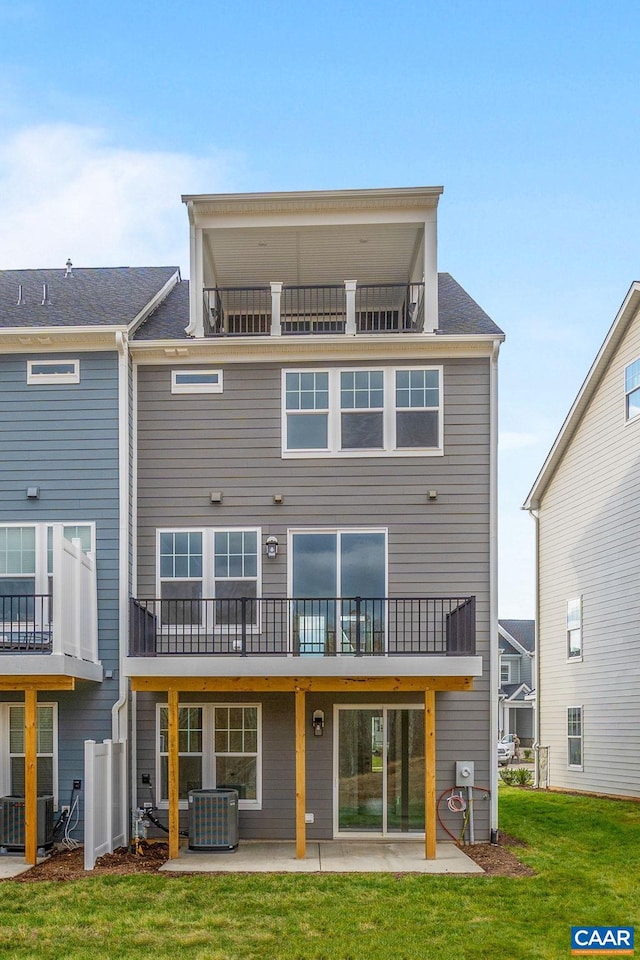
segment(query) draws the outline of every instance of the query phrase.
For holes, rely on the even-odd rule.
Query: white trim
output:
[[[344,365],[337,367],[283,367],[281,375],[281,459],[349,458],[400,457],[427,457],[444,455],[444,366],[440,364],[424,364],[415,362],[404,365],[387,365],[363,364],[358,366]],[[383,372],[384,407],[382,411],[383,421],[383,447],[361,448],[342,449],[341,444],[341,373]],[[326,373],[328,377],[327,448],[316,448],[288,449],[287,442],[288,416],[305,415],[323,416],[325,408],[317,410],[286,410],[286,384],[287,374]],[[437,446],[422,448],[396,446],[397,413],[411,409],[431,411],[438,413],[438,429]],[[436,371],[438,375],[438,406],[410,408],[396,406],[396,378],[397,372]],[[371,408],[378,413],[380,408]]]
[[[424,838],[425,831],[389,832],[387,818],[388,763],[387,714],[389,710],[417,710],[424,713],[424,703],[333,703],[333,789],[332,793],[333,823],[333,839],[383,839],[395,838],[399,840]],[[382,780],[382,832],[371,831],[339,830],[339,715],[341,710],[382,710],[383,727]],[[425,802],[425,822],[426,820],[426,800]],[[424,759],[426,764],[426,754]]]
[[[54,359],[27,360],[27,385],[47,385],[76,384],[80,383],[80,359],[71,360],[58,358]],[[60,366],[71,367],[65,372],[55,372],[55,368]],[[53,372],[45,372],[48,367]],[[34,368],[44,368],[38,371]]]
[[[173,369],[171,372],[171,394],[215,394],[223,392],[223,373],[222,369],[210,369],[203,368],[199,369]],[[197,377],[212,377],[214,375],[218,378],[214,381],[208,382],[198,382]],[[178,378],[187,378],[187,382],[178,383]],[[188,378],[193,378],[192,382],[188,382]]]
[[[216,758],[218,754],[215,748],[215,708],[255,708],[257,713],[256,788],[256,799],[239,799],[239,810],[262,810],[262,772],[263,756],[262,701],[199,701],[179,703],[179,709],[195,708],[202,710],[202,752],[185,753],[186,756],[202,756],[202,788],[216,788]],[[160,709],[168,709],[167,702],[157,702],[156,707],[155,732],[155,766],[156,800],[159,809],[168,810],[168,799],[161,798],[161,756],[168,756],[168,751],[160,751]],[[229,753],[220,752],[220,756],[254,757],[252,752],[243,753],[239,752]],[[188,800],[179,800],[179,810],[188,810]]]

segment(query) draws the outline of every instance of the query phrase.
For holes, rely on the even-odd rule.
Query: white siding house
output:
[[[548,777],[541,776],[552,787],[624,796],[640,796],[640,593],[638,586],[640,559],[640,283],[633,283],[524,506],[536,519],[538,567],[538,675],[536,683],[538,710],[537,742],[548,749]]]

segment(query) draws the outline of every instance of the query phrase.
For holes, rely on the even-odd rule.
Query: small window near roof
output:
[[[172,370],[172,385],[171,389],[173,394],[188,393],[223,393],[223,379],[222,370]]]
[[[27,384],[76,384],[80,382],[79,360],[29,360],[27,364]]]
[[[627,421],[634,419],[640,414],[640,359],[639,359],[625,367],[625,417]]]

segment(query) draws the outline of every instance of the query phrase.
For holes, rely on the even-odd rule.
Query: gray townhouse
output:
[[[456,782],[457,763],[466,770],[462,783],[482,787],[475,804],[475,838],[486,840],[497,826],[496,749],[498,670],[496,588],[496,433],[497,357],[503,334],[453,278],[437,269],[437,209],[441,187],[403,189],[185,196],[190,228],[190,283],[180,282],[130,338],[136,444],[133,467],[133,562],[130,631],[123,669],[131,681],[134,803],[154,802],[169,831],[170,857],[177,857],[191,789],[234,788],[239,794],[240,838],[295,838],[297,856],[304,856],[306,839],[425,837],[425,856],[435,857],[438,797]]]

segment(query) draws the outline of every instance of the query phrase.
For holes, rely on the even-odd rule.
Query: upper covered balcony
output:
[[[376,190],[185,196],[191,225],[190,256],[191,285],[189,335],[198,338],[308,335],[349,336],[387,334],[431,334],[437,330],[437,207],[441,187]]]
[[[97,598],[95,558],[89,542],[93,537],[92,525],[71,527],[60,524],[33,524],[0,527],[0,677],[59,676],[98,681],[102,679],[102,667],[98,659]]]

